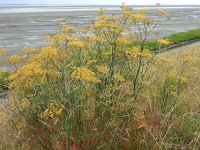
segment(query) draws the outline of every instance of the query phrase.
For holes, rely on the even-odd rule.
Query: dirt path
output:
[[[167,50],[162,53],[164,55],[169,54],[174,51],[179,51],[177,52],[184,51],[185,51],[191,48],[195,48],[199,47],[200,50],[200,41],[198,41],[193,43],[192,43],[178,47],[170,49],[171,50]]]

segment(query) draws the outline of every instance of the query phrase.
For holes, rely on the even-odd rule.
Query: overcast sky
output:
[[[120,3],[124,2],[128,5],[133,5],[150,4],[152,5],[157,3],[166,4],[200,4],[200,0],[0,0],[0,4],[83,4],[87,5],[98,4],[114,4],[112,5],[118,4],[122,4]]]

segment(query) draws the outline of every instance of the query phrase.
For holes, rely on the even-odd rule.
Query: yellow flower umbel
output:
[[[75,39],[73,36],[71,36],[63,34],[56,34],[52,36],[47,37],[49,38],[48,39],[54,42],[60,42],[67,41],[71,41]]]
[[[102,8],[98,10],[95,11],[98,13],[102,14],[106,12],[106,10]]]
[[[124,76],[120,76],[122,75],[116,73],[115,75],[114,73],[114,80],[120,82],[124,82],[126,80],[122,77]]]
[[[157,9],[157,12],[161,15],[165,15],[170,14],[166,11],[161,9]]]
[[[136,57],[140,54],[140,50],[136,47],[132,47],[134,48],[127,50],[127,55],[130,57]]]
[[[41,118],[48,119],[54,119],[60,116],[62,113],[64,109],[62,105],[53,103],[50,103],[50,105],[45,111],[41,113]]]
[[[157,41],[159,45],[166,46],[168,46],[172,43],[168,40],[170,39],[158,39]]]
[[[82,42],[78,41],[71,41],[73,42],[69,42],[68,45],[69,46],[77,48],[84,48],[85,46],[86,45]]]
[[[150,51],[145,49],[144,51],[139,54],[140,57],[145,58],[152,58],[153,56],[152,52],[150,52]]]
[[[38,54],[38,58],[49,58],[53,59],[57,57],[58,55],[58,50],[56,48],[50,47],[47,47],[43,48],[41,52]]]
[[[101,81],[97,78],[95,73],[90,70],[86,67],[80,67],[78,68],[74,71],[73,72],[71,76],[77,80],[82,80],[94,83],[100,83]]]
[[[101,65],[97,66],[98,73],[99,72],[103,74],[108,74],[109,70],[108,66]]]
[[[178,77],[177,73],[172,71],[168,72],[168,77],[173,78],[174,78]]]
[[[67,32],[71,32],[77,30],[75,28],[68,25],[62,24],[59,25],[59,26],[62,31]]]
[[[8,62],[11,63],[18,63],[25,57],[23,56],[22,56],[14,54],[15,55],[13,55],[9,57],[8,58]]]

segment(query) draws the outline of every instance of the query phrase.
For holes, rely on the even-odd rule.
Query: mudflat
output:
[[[95,18],[97,14],[95,10],[96,8],[89,9],[77,8],[74,10],[65,10],[61,7],[56,7],[57,10],[46,8],[39,9],[45,11],[31,11],[32,7],[28,11],[22,12],[24,11],[10,11],[14,8],[4,8],[0,7],[0,47],[5,48],[7,52],[6,56],[15,53],[22,53],[21,49],[26,46],[40,47],[45,45],[45,40],[47,36],[58,32],[58,23],[66,19],[69,24],[73,24],[79,28],[83,28],[86,26],[90,25]],[[150,37],[153,39],[169,35],[173,33],[185,31],[192,29],[199,28],[200,26],[200,7],[193,7],[167,8],[163,8],[168,11],[170,15],[161,19],[159,24],[155,31],[154,31]],[[121,10],[113,9],[108,11],[108,13],[119,14]],[[155,17],[155,9],[150,8],[149,16]],[[50,9],[47,11],[44,10]]]

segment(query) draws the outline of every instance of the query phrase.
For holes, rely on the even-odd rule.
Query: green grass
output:
[[[190,30],[186,32],[182,32],[173,34],[169,36],[162,38],[165,39],[169,39],[172,43],[172,45],[169,45],[172,46],[177,44],[181,44],[181,43],[190,41],[198,39],[200,40],[200,29],[193,29],[195,30]],[[146,42],[145,47],[146,48],[152,51],[158,50],[159,48],[159,43],[158,45],[157,41],[152,41],[154,42]],[[166,48],[170,47],[169,46],[167,47]]]
[[[8,90],[9,81],[9,77],[10,73],[8,72],[3,72],[1,73],[0,74],[0,93],[4,92]]]

